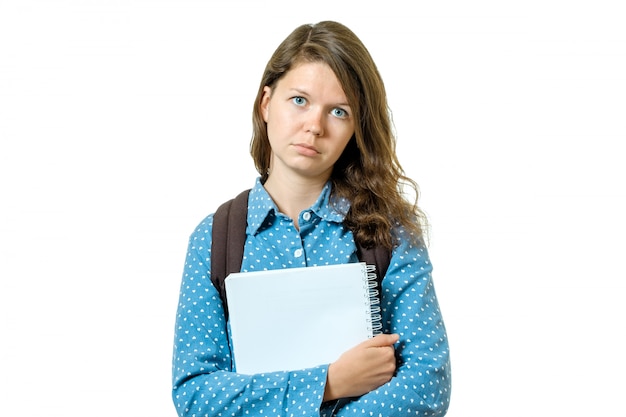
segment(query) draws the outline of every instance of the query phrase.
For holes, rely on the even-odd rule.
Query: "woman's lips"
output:
[[[302,143],[298,143],[293,145],[298,153],[305,156],[315,156],[319,154],[320,153],[314,146]]]

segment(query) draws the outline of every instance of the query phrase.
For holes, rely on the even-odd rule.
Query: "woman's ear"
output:
[[[269,108],[270,101],[271,95],[271,89],[268,85],[263,88],[263,94],[261,98],[260,104],[260,108],[261,112],[263,118],[266,123],[268,122]]]

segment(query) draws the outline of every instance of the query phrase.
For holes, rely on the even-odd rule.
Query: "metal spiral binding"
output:
[[[367,264],[366,267],[367,275],[368,297],[367,303],[369,311],[368,317],[372,318],[370,324],[373,336],[375,336],[382,333],[382,319],[379,292],[376,288],[377,284],[376,266]]]

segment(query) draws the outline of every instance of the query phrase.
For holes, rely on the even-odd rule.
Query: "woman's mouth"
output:
[[[293,145],[297,153],[298,153],[304,156],[315,156],[321,153],[314,147],[314,146],[303,143],[298,143]]]

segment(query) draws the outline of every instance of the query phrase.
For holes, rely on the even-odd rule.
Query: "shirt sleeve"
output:
[[[404,416],[445,416],[449,405],[451,389],[449,347],[445,328],[432,280],[432,268],[426,247],[411,245],[406,239],[402,239],[392,255],[391,262],[382,286],[382,302],[384,333],[399,333],[400,339],[396,345],[397,371],[393,378],[386,384],[360,397],[343,401],[331,415],[330,409],[322,409],[322,416],[334,415],[343,417],[361,415],[385,417]]]
[[[212,216],[208,216],[190,236],[180,291],[176,318],[172,365],[172,398],[179,416],[223,416],[239,416],[248,412],[252,415],[293,416],[313,416],[320,415],[328,365],[291,372],[278,372],[253,375],[246,375],[233,372],[227,327],[222,302],[210,278],[210,256]]]

